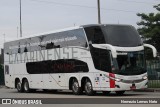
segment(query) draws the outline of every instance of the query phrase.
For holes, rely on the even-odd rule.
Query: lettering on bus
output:
[[[29,52],[19,53],[6,55],[8,56],[8,60],[9,64],[23,63],[30,62],[40,61],[49,60],[67,59],[77,59],[78,55],[79,57],[80,52],[77,52],[79,51],[75,48],[69,47],[71,48],[60,48],[52,49],[44,50]]]
[[[13,49],[24,48],[30,47],[43,45],[52,44],[64,42],[68,42],[72,41],[77,40],[77,37],[75,36],[71,36],[73,37],[68,37],[56,39],[51,39],[47,41],[37,42],[32,43],[28,43],[21,45],[19,45],[9,46],[9,49]]]

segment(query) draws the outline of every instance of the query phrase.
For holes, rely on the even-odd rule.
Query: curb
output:
[[[138,89],[133,91],[138,92],[160,92],[160,88],[156,89],[155,87],[155,89],[149,88],[147,89]]]

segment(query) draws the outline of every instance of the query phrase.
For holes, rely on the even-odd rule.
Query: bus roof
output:
[[[6,42],[5,43],[14,41],[19,40],[25,39],[33,37],[35,37],[43,35],[47,35],[48,34],[61,32],[71,30],[82,28],[90,27],[95,26],[105,26],[109,25],[122,26],[130,26],[132,25],[118,24],[86,24],[88,25],[83,25],[71,27],[62,29],[56,30],[51,31],[42,33],[30,35],[30,36],[21,37],[20,39],[20,37],[15,39],[10,40]]]
[[[11,40],[6,42],[5,43],[14,41],[19,40],[25,39],[33,37],[35,37],[43,35],[47,35],[48,34],[61,32],[71,30],[82,28],[81,26],[74,26],[76,27],[71,27],[57,30],[55,30],[47,32],[36,34],[35,34],[28,36],[21,37],[14,39]]]

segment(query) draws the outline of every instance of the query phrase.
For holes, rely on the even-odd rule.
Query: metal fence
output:
[[[147,66],[148,78],[149,79],[148,83],[148,87],[151,88],[160,88],[160,60],[151,60],[146,62]]]

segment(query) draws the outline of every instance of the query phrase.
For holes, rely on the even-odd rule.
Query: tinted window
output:
[[[7,65],[5,65],[5,74],[9,74],[9,66]]]
[[[96,26],[97,27],[91,27],[85,28],[85,30],[89,43],[90,41],[94,44],[104,44],[105,42],[104,34],[103,33],[100,27]]]
[[[105,36],[107,43],[112,44],[114,46],[130,47],[132,47],[142,45],[142,42],[140,37],[138,33],[134,27],[130,26],[114,25],[108,25],[104,27],[103,30],[105,34]]]
[[[91,49],[91,53],[94,65],[96,69],[104,71],[109,72],[111,71],[111,67],[110,52],[107,50],[103,49],[95,48],[91,46],[90,49]]]
[[[70,46],[76,46],[87,47],[87,44],[85,34],[82,28],[80,29],[71,30],[62,32],[48,34],[35,37],[24,39],[19,40],[6,43],[5,44],[4,48],[6,49],[4,50],[6,54],[11,54],[27,52],[33,51],[37,51],[47,49],[58,48]]]
[[[58,59],[60,60],[55,60],[51,61],[51,60],[46,61],[34,62],[30,62],[26,63],[27,71],[30,74],[38,74],[53,73],[70,73],[83,72],[87,72],[89,71],[87,63],[84,62],[79,60],[71,59]]]

